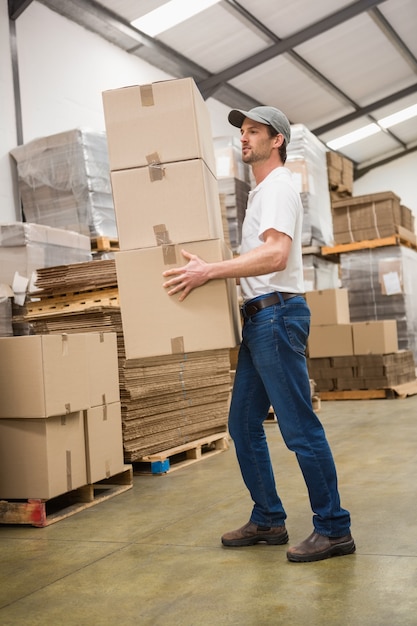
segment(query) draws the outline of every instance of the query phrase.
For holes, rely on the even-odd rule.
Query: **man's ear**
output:
[[[285,140],[284,136],[280,133],[275,136],[275,138],[274,147],[278,148],[282,146]]]

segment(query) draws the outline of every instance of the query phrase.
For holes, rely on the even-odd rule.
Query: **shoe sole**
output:
[[[255,545],[259,543],[265,543],[269,545],[283,545],[289,542],[288,533],[286,533],[278,537],[264,536],[260,535],[255,537],[228,540],[223,538],[221,540],[223,545],[227,547],[243,547]]]
[[[345,543],[332,546],[326,550],[316,554],[308,555],[303,555],[293,554],[288,552],[287,555],[288,560],[292,562],[313,562],[327,559],[332,557],[341,556],[352,554],[355,552],[356,548],[355,544],[353,540]]]

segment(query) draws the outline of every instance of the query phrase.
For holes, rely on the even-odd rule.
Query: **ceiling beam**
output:
[[[366,11],[386,0],[357,0],[357,1],[334,13],[326,17],[261,51],[231,66],[216,74],[214,74],[198,83],[199,88],[204,97],[207,90],[212,96],[214,87],[250,70],[263,63],[290,50],[295,47]]]
[[[417,72],[417,59],[405,43],[385,17],[376,6],[369,11],[369,14],[374,21],[394,47],[395,47],[409,65],[414,72]]]
[[[32,2],[34,0],[8,0],[8,14],[10,20],[15,21],[26,9]]]
[[[358,108],[358,109],[351,113],[336,119],[319,127],[312,129],[312,132],[317,135],[321,135],[343,125],[360,117],[366,116],[369,113],[399,100],[417,92],[417,83],[416,83],[404,89],[389,95],[389,96],[373,102],[366,106]]]

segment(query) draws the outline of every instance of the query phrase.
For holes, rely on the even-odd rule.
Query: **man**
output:
[[[235,258],[220,262],[208,263],[183,249],[182,253],[188,263],[182,267],[168,270],[163,274],[167,279],[164,285],[169,295],[178,294],[180,302],[194,289],[213,279],[239,278],[243,302],[242,311],[244,320],[229,417],[229,431],[234,442],[242,476],[254,503],[249,522],[239,529],[223,534],[223,546],[247,546],[262,542],[274,545],[287,544],[286,514],[276,489],[263,423],[272,404],[286,446],[295,453],[308,490],[313,516],[314,531],[308,538],[287,551],[287,559],[295,562],[318,561],[329,557],[350,554],[356,550],[350,531],[350,515],[340,504],[335,465],[322,425],[313,411],[305,353],[310,323],[310,312],[304,298],[301,234],[303,211],[299,195],[292,182],[290,169],[284,167],[286,159],[286,147],[290,140],[290,125],[286,116],[279,110],[266,105],[248,111],[232,110],[228,117],[230,124],[241,129],[242,160],[251,165],[256,187],[250,192],[242,232],[241,254]]]

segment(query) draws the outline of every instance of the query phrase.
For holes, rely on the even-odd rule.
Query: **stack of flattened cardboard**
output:
[[[128,462],[138,460],[144,455],[158,452],[226,429],[228,400],[230,392],[230,358],[228,348],[200,352],[180,353],[150,358],[126,360],[123,331],[118,297],[113,296],[117,281],[114,259],[45,269],[39,271],[36,285],[39,289],[36,302],[26,304],[28,311],[25,317],[36,334],[87,333],[98,331],[116,333],[123,435],[124,458]],[[68,294],[76,290],[71,300]]]
[[[400,228],[404,228],[408,231],[409,226],[413,226],[410,216],[411,211],[401,205],[400,198],[392,191],[344,198],[332,202],[334,240],[336,244],[341,244],[376,239],[381,239],[398,233]],[[413,232],[408,233],[413,239]]]
[[[374,354],[316,358],[308,360],[309,371],[315,382],[317,391],[376,389],[392,388],[415,380],[415,365],[412,351],[403,350],[387,354]]]

